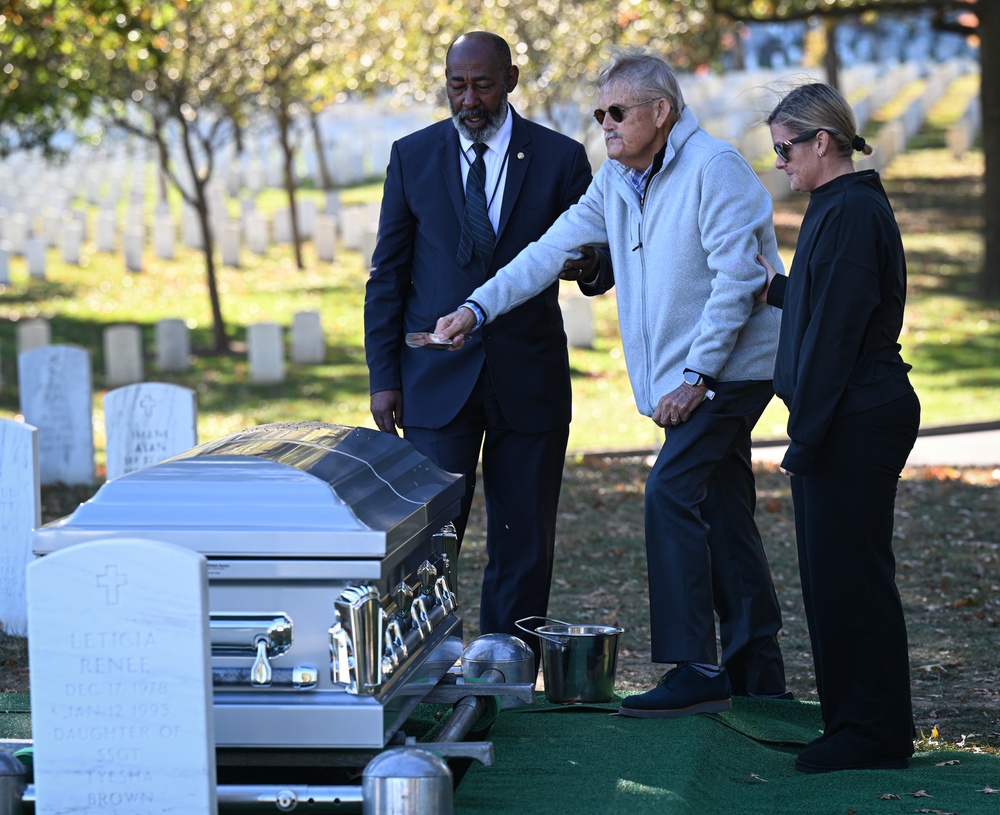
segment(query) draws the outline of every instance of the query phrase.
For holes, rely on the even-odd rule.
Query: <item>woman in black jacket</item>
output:
[[[791,479],[802,587],[824,725],[824,734],[798,754],[796,768],[813,773],[850,769],[905,768],[914,748],[906,627],[896,583],[892,538],[896,485],[917,434],[920,407],[897,344],[905,310],[906,268],[900,233],[887,196],[876,171],[854,172],[853,153],[871,154],[872,149],[858,133],[854,113],[837,90],[819,83],[799,86],[782,99],[767,118],[777,155],[776,168],[785,170],[793,190],[811,193],[788,277],[778,275],[762,256],[757,259],[768,269],[768,286],[758,299],[784,309],[774,375],[775,391],[789,409],[788,432],[790,443],[781,468]]]

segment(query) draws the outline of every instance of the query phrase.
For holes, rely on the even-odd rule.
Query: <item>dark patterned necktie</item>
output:
[[[470,168],[466,184],[466,203],[464,220],[457,258],[460,264],[465,265],[471,260],[474,245],[483,263],[484,269],[489,268],[495,244],[495,234],[488,215],[485,187],[486,171],[483,155],[487,148],[485,144],[477,143],[473,145],[477,157]]]

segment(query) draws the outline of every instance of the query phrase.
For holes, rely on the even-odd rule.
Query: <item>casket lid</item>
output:
[[[207,555],[261,557],[383,558],[415,538],[427,537],[456,516],[463,487],[462,476],[444,472],[400,437],[373,430],[314,422],[265,424],[209,442],[171,459],[107,482],[70,516],[36,531],[34,549],[40,555],[75,543],[107,537],[145,537],[185,545]]]

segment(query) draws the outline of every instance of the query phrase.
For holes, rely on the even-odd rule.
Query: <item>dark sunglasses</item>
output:
[[[599,109],[594,110],[594,117],[600,125],[604,124],[605,116],[609,114],[614,122],[621,123],[624,118],[624,112],[633,108],[659,101],[663,97],[658,97],[628,106],[611,105],[607,110]]]
[[[774,151],[782,160],[787,162],[789,159],[788,154],[788,150],[792,145],[809,141],[815,138],[822,129],[818,129],[807,132],[787,141],[773,144]]]

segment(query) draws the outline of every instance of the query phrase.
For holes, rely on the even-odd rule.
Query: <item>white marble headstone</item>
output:
[[[263,213],[256,211],[248,213],[246,217],[247,223],[247,236],[249,249],[256,254],[260,255],[266,253],[268,249],[270,240],[269,231],[269,224],[266,217]]]
[[[173,216],[168,212],[158,212],[154,215],[153,230],[153,240],[156,256],[161,259],[172,260],[175,256],[175,228]]]
[[[38,318],[19,322],[16,331],[17,352],[18,354],[51,344],[51,326],[47,320]]]
[[[577,294],[561,298],[559,302],[561,309],[569,347],[580,348],[592,348],[595,340],[595,333],[591,299],[581,294]]]
[[[239,268],[240,264],[241,225],[239,221],[227,221],[221,231],[221,251],[223,264],[228,267]]]
[[[317,259],[322,262],[333,262],[336,257],[336,242],[337,226],[335,216],[321,214],[316,217],[314,234],[313,238]]]
[[[292,237],[291,211],[287,208],[279,208],[273,213],[274,235],[274,242],[277,244],[284,244],[291,243]]]
[[[307,240],[312,239],[315,229],[317,213],[317,206],[315,200],[307,198],[303,198],[296,201],[296,213],[300,239]]]
[[[61,246],[63,261],[68,264],[79,265],[81,261],[81,251],[84,227],[79,221],[72,219],[62,223]]]
[[[123,538],[76,544],[39,558],[28,566],[27,577],[36,806],[37,815],[180,815],[213,815],[217,812],[209,625],[207,565],[204,555],[164,542]]]
[[[25,590],[25,568],[32,558],[32,531],[41,525],[40,493],[37,431],[34,427],[7,419],[0,419],[0,628],[8,634],[23,635],[27,633],[27,604]]]
[[[4,225],[4,238],[9,241],[11,254],[18,256],[24,256],[27,251],[27,243],[30,236],[30,231],[28,218],[23,212],[14,212],[9,216]]]
[[[142,339],[140,327],[131,323],[105,327],[103,334],[106,386],[113,387],[141,382],[144,377]]]
[[[189,206],[185,206],[182,211],[182,239],[185,246],[190,249],[199,250],[203,249],[204,243],[203,228],[198,214],[196,210]]]
[[[40,483],[44,485],[61,482],[68,484],[91,484],[94,480],[94,451],[92,417],[92,384],[90,354],[85,349],[62,345],[50,345],[21,353],[18,357],[18,372],[21,411],[25,421],[38,429]]]
[[[111,479],[159,462],[193,448],[197,443],[197,405],[195,392],[189,388],[165,383],[141,383],[111,390],[104,395],[104,406],[107,441],[107,480]]]
[[[321,314],[317,311],[302,311],[294,313],[291,331],[291,355],[293,363],[302,364],[320,364],[325,361],[326,353],[326,345],[321,322]]]
[[[26,240],[26,254],[29,277],[37,279],[45,279],[46,275],[46,250],[44,239],[40,236],[32,236]]]
[[[124,249],[126,270],[130,272],[137,273],[142,271],[142,259],[144,239],[144,232],[140,229],[135,227],[131,227],[126,229],[124,237]]]
[[[275,383],[283,381],[285,376],[284,339],[282,326],[273,322],[262,322],[249,325],[247,329],[248,360],[251,380],[257,383]]]
[[[96,229],[95,242],[97,251],[102,252],[114,252],[116,249],[116,215],[114,211],[105,209],[98,214],[96,221]]]
[[[341,237],[345,248],[359,251],[362,247],[362,236],[367,216],[367,208],[355,205],[353,206],[346,206],[342,209],[339,222],[341,230]]]
[[[190,342],[190,331],[185,321],[178,318],[168,318],[157,322],[155,328],[155,338],[157,369],[162,372],[184,372],[189,369],[191,349]]]

